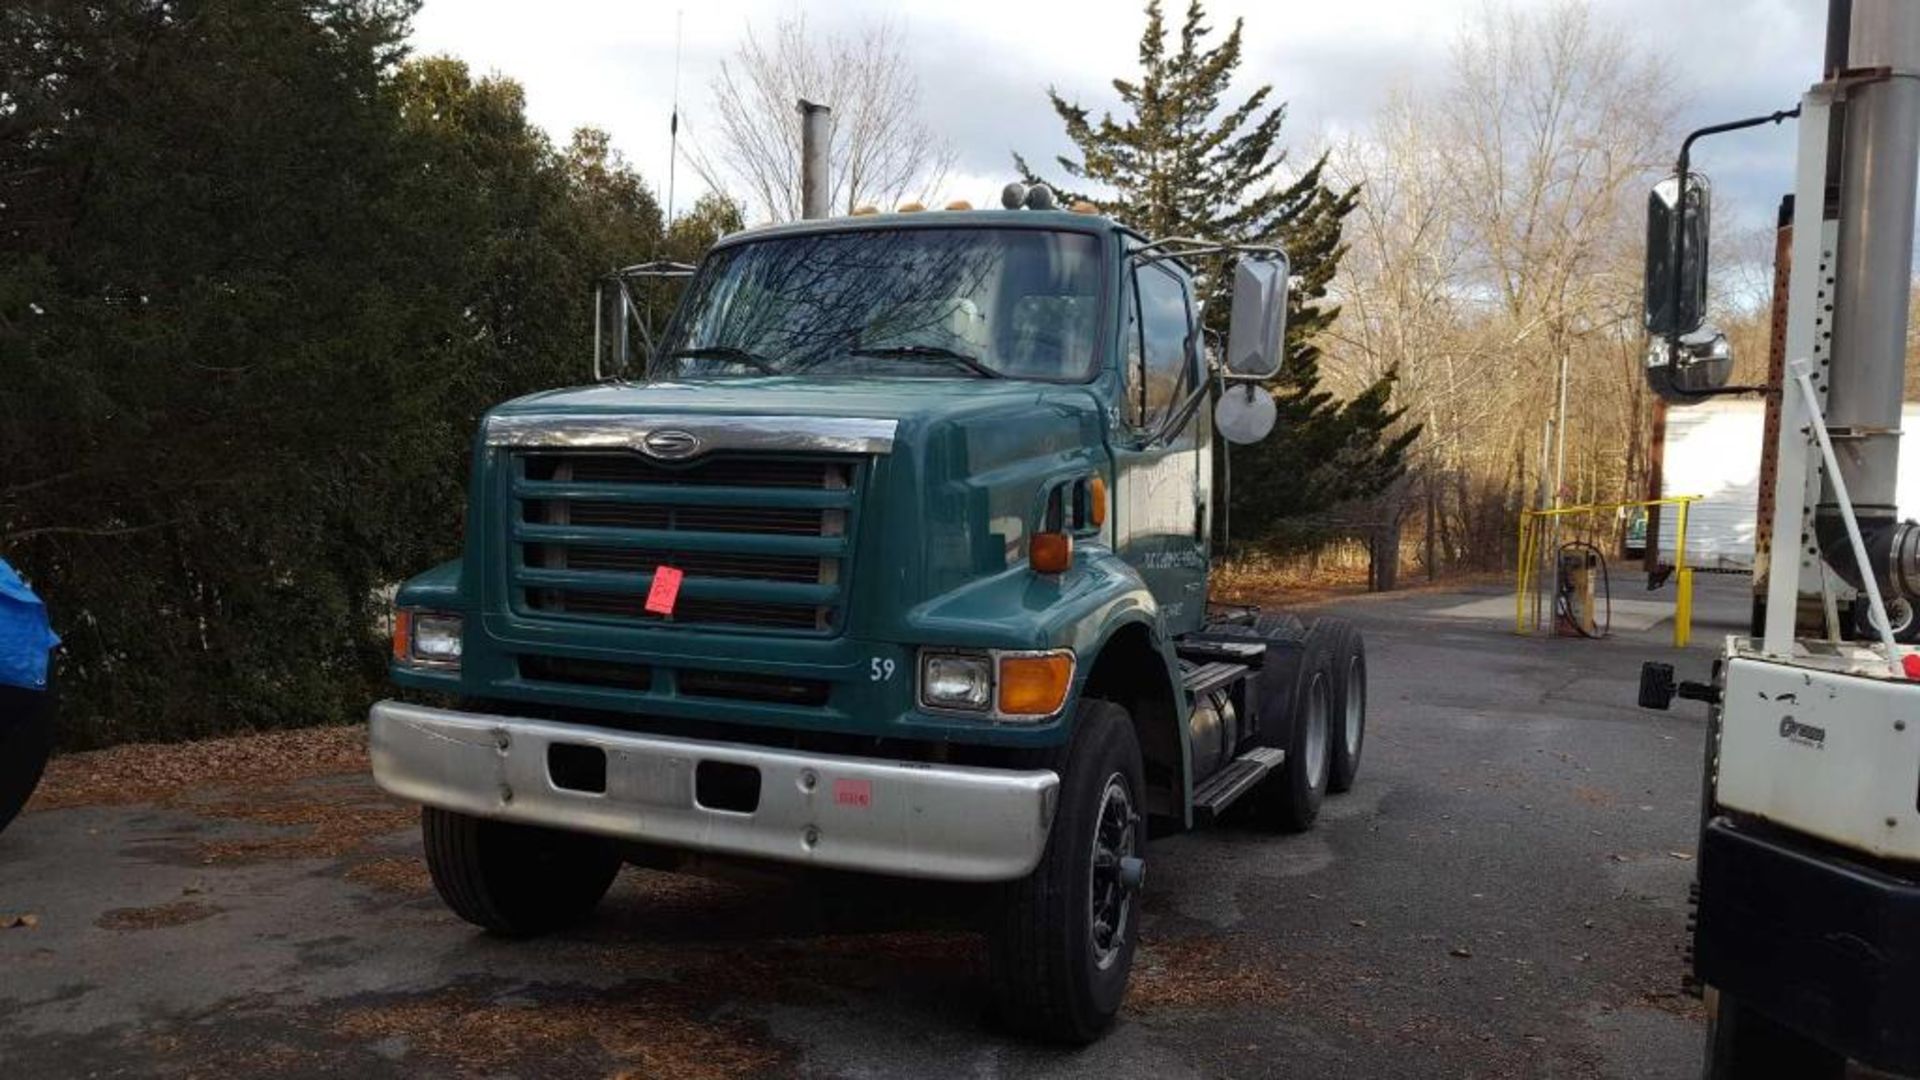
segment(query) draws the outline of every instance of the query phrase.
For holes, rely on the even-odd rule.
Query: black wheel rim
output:
[[[1137,822],[1127,781],[1123,774],[1115,772],[1106,780],[1097,817],[1090,865],[1089,930],[1091,948],[1096,966],[1104,970],[1113,965],[1125,947],[1131,928],[1133,895],[1123,876],[1122,860],[1135,857],[1137,853]]]

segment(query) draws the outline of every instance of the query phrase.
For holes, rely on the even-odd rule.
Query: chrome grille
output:
[[[511,480],[516,512],[509,523],[516,605],[539,615],[763,631],[830,633],[839,628],[852,514],[860,475],[859,459],[845,456],[779,457],[727,453],[687,464],[657,462],[628,451],[525,450],[515,453]],[[644,610],[655,569],[672,566],[685,575],[673,616],[666,618]]]

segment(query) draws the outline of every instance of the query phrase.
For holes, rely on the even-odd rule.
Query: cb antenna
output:
[[[676,39],[672,109],[670,119],[670,139],[669,178],[665,221],[670,225],[674,215],[675,189],[675,172],[677,163],[678,95],[680,83],[682,25],[683,9],[676,9]]]

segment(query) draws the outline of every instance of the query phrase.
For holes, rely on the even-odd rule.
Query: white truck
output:
[[[1685,554],[1687,564],[1700,573],[1753,574],[1758,537],[1765,407],[1758,399],[1720,397],[1669,409],[1665,419],[1659,494],[1664,497],[1691,495],[1701,497],[1689,509]],[[1920,513],[1920,438],[1901,439],[1895,507],[1901,519]],[[1864,597],[1836,577],[1827,581],[1856,638],[1877,637]],[[1920,623],[1914,606],[1900,596],[1886,596],[1886,601],[1896,638],[1904,643],[1920,638]],[[1659,566],[1674,566],[1678,526],[1675,508],[1666,506],[1653,535],[1657,537]],[[1901,427],[1904,437],[1920,431],[1920,404],[1908,403],[1902,408]]]
[[[1657,338],[1647,363],[1651,384],[1671,401],[1694,401],[1722,389],[1729,364],[1704,327],[1707,191],[1687,167],[1692,142],[1704,135],[1798,116],[1798,145],[1785,346],[1773,498],[1771,565],[1763,568],[1766,596],[1752,635],[1729,637],[1708,681],[1675,684],[1671,666],[1651,663],[1642,671],[1641,704],[1664,709],[1676,695],[1709,704],[1692,962],[1709,1007],[1707,1077],[1841,1078],[1852,1060],[1886,1071],[1920,1074],[1920,649],[1896,643],[1880,614],[1877,643],[1845,642],[1822,594],[1822,577],[1842,580],[1880,611],[1888,599],[1920,602],[1920,524],[1901,519],[1896,508],[1904,367],[1920,146],[1920,4],[1908,0],[1830,0],[1824,74],[1793,110],[1698,130],[1683,145],[1675,178],[1662,182],[1650,203],[1646,328]]]

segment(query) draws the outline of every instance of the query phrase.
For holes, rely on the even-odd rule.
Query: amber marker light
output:
[[[1071,684],[1073,672],[1073,655],[1069,652],[1062,651],[1039,654],[1006,654],[999,657],[998,690],[998,711],[1011,716],[1046,716],[1057,712],[1063,704]]]
[[[392,656],[395,661],[405,663],[411,661],[412,622],[413,612],[406,608],[395,608],[392,621]]]
[[[1071,536],[1063,532],[1042,532],[1033,534],[1029,547],[1029,566],[1036,572],[1053,574],[1064,572],[1071,566],[1073,549]]]
[[[1103,526],[1106,522],[1108,506],[1107,495],[1107,486],[1103,476],[1096,473],[1090,478],[1088,486],[1088,510],[1090,523],[1095,527]]]

